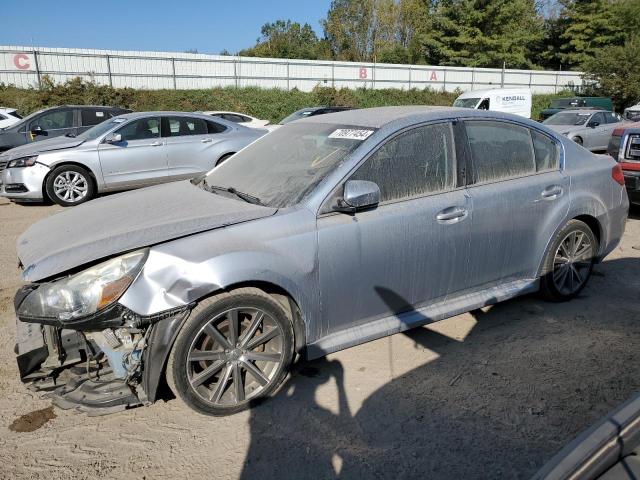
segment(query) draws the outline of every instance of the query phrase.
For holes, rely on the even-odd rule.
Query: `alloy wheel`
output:
[[[593,260],[593,245],[588,235],[581,231],[576,230],[568,233],[557,248],[554,259],[553,274],[553,281],[558,291],[565,295],[571,295],[580,290],[589,277],[591,267]]]
[[[203,326],[196,335],[190,346],[187,361],[187,378],[192,388],[203,401],[218,406],[231,407],[244,403],[257,396],[268,386],[277,374],[284,360],[283,333],[277,323],[269,314],[254,308],[234,308],[217,315]]]
[[[53,189],[57,197],[65,202],[76,203],[85,198],[89,190],[89,184],[86,178],[81,173],[73,171],[64,171],[57,175],[53,183]]]

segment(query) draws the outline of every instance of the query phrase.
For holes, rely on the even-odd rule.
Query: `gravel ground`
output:
[[[599,267],[581,296],[570,303],[549,304],[531,295],[346,350],[319,360],[300,364],[277,396],[249,412],[223,418],[207,418],[192,412],[177,400],[162,401],[151,406],[102,417],[92,417],[51,408],[50,403],[27,390],[19,381],[13,350],[15,327],[11,297],[20,283],[15,254],[15,238],[32,223],[59,210],[59,206],[19,206],[0,200],[0,440],[0,478],[68,479],[83,478],[183,478],[201,476],[209,478],[365,478],[528,478],[579,432],[640,389],[639,363],[640,357],[640,212],[632,213],[622,245]]]

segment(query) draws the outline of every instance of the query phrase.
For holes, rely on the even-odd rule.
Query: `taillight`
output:
[[[620,164],[616,164],[612,169],[611,175],[613,180],[615,181],[622,186],[626,185],[625,184],[624,176],[622,168]]]

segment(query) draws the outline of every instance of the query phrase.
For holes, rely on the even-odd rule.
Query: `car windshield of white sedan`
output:
[[[578,113],[564,112],[560,112],[554,115],[553,115],[541,123],[548,125],[584,125],[589,117],[593,114],[591,113]]]
[[[97,138],[112,129],[117,125],[124,122],[126,120],[121,118],[116,118],[111,120],[100,123],[82,133],[77,136],[78,139],[83,140],[92,140]]]
[[[320,181],[374,132],[375,128],[316,123],[303,123],[284,126],[266,135],[239,152],[210,173],[200,185],[204,188],[232,188],[239,192],[258,198],[263,205],[279,208],[294,205],[317,186]]]
[[[480,98],[467,98],[463,99],[456,99],[453,105],[454,107],[467,108],[473,108],[477,105],[480,100]]]

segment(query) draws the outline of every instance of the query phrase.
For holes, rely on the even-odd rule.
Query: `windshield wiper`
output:
[[[258,205],[265,206],[265,205],[259,198],[243,192],[239,191],[233,187],[225,187],[210,185],[203,179],[203,183],[205,190],[210,191],[208,192],[222,191],[230,193],[243,200],[249,203]]]

